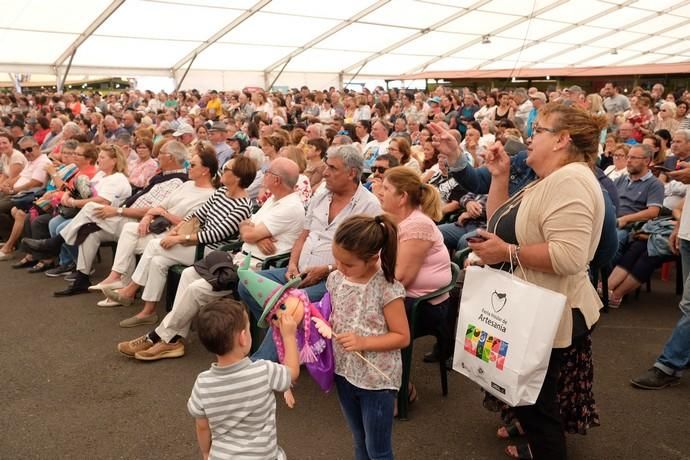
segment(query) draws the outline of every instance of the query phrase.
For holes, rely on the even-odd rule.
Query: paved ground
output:
[[[198,459],[192,419],[186,413],[186,401],[197,372],[207,368],[212,359],[194,338],[185,358],[146,364],[127,359],[116,352],[115,343],[144,333],[146,328],[120,329],[116,323],[133,313],[133,308],[103,310],[94,306],[99,297],[93,293],[66,299],[53,299],[51,292],[63,286],[64,282],[11,269],[6,261],[0,264],[1,308],[4,316],[0,325],[0,459]],[[603,424],[585,436],[568,437],[571,459],[690,459],[690,438],[687,426],[690,414],[690,378],[686,378],[679,387],[657,392],[644,392],[632,389],[627,380],[650,366],[678,318],[677,299],[672,293],[672,284],[655,280],[653,294],[642,293],[641,298],[603,317],[595,334],[596,396]],[[394,423],[394,442],[398,459],[501,459],[505,443],[494,437],[498,419],[481,407],[479,389],[457,373],[450,375],[450,395],[442,399],[436,367],[421,363],[421,353],[431,345],[427,339],[418,340],[413,378],[421,396],[412,408],[410,421]],[[304,373],[296,392],[298,406],[290,411],[278,400],[279,440],[291,459],[352,459],[350,438],[334,394],[321,394]],[[106,267],[101,263],[99,276]]]

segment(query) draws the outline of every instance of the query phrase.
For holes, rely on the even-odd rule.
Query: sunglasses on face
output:
[[[29,153],[33,151],[33,145],[32,147],[22,148],[20,148],[20,151],[23,153]]]
[[[382,174],[386,172],[389,168],[388,168],[381,166],[374,166],[370,169],[372,169],[372,173],[373,173],[377,172]]]

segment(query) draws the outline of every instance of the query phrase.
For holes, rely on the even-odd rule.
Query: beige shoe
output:
[[[141,351],[138,351],[134,356],[137,360],[152,361],[168,358],[176,358],[184,356],[185,351],[183,340],[173,343],[167,343],[161,340],[151,347]]]
[[[106,298],[96,303],[97,307],[106,308],[118,307],[122,306],[120,303]]]
[[[134,358],[137,352],[146,350],[152,347],[154,343],[149,340],[147,334],[136,339],[119,343],[117,347],[118,351],[128,357]]]
[[[127,328],[136,327],[142,325],[156,324],[158,321],[158,317],[155,313],[151,315],[144,318],[140,318],[136,316],[131,317],[121,321],[119,324],[120,327]]]
[[[103,294],[109,299],[117,302],[124,306],[128,306],[132,305],[136,300],[133,298],[126,297],[120,294],[117,290],[106,287],[102,289]]]
[[[101,291],[106,288],[114,290],[120,289],[126,286],[124,284],[122,281],[114,281],[116,282],[106,283],[102,283],[102,282],[95,285],[91,285],[88,289],[90,291],[94,292]]]

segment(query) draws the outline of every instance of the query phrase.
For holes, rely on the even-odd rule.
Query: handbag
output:
[[[161,234],[167,231],[173,224],[168,219],[164,217],[159,215],[154,218],[149,224],[149,231],[154,234]]]
[[[64,218],[67,219],[73,219],[79,213],[80,209],[81,208],[69,207],[62,204],[58,204],[58,214]]]
[[[201,227],[200,221],[197,217],[193,217],[188,220],[182,222],[177,229],[177,234],[182,236],[191,235],[196,235],[200,231]]]
[[[565,295],[541,287],[520,279],[507,272],[486,267],[471,266],[466,269],[456,336],[453,368],[479,385],[489,393],[511,406],[531,405],[536,402],[545,378],[555,337],[566,305]]]
[[[229,290],[236,291],[238,281],[237,268],[230,253],[223,251],[212,251],[203,258],[195,262],[193,266],[196,272],[211,285],[214,291],[225,291]]]
[[[25,191],[17,194],[11,197],[10,201],[13,207],[26,212],[30,209],[39,193],[32,191]]]

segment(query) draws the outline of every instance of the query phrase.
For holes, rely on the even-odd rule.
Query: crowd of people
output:
[[[286,391],[299,375],[294,321],[281,319],[283,366],[278,365],[277,334],[267,333],[251,356],[250,324],[258,322],[265,308],[242,283],[235,289],[216,289],[192,266],[201,254],[241,243],[231,256],[236,265],[251,256],[251,269],[280,284],[297,282],[312,302],[331,295],[337,395],[353,437],[356,458],[392,458],[391,433],[402,369],[399,351],[411,342],[408,318],[415,301],[451,283],[451,259],[491,266],[521,265],[516,275],[566,296],[567,306],[554,341],[547,374],[536,405],[503,409],[499,437],[525,436],[505,450],[513,458],[566,459],[565,433],[584,433],[599,422],[592,390],[592,334],[605,296],[610,307],[618,307],[663,264],[681,257],[685,281],[690,269],[690,212],[684,199],[690,178],[690,93],[667,90],[660,84],[623,93],[610,81],[590,95],[577,86],[542,93],[537,88],[500,90],[436,87],[432,92],[376,89],[363,91],[294,89],[286,94],[257,91],[181,91],[169,94],[135,90],[109,93],[0,95],[0,258],[19,270],[65,278],[67,285],[54,296],[102,293],[98,307],[109,308],[134,304],[140,294],[143,309],[118,324],[122,328],[157,325],[145,334],[117,345],[118,352],[143,362],[183,356],[192,321],[197,317],[200,341],[219,358],[210,371],[200,374],[189,402],[203,455],[219,459],[251,454],[261,458],[284,458],[276,439],[274,391]],[[677,384],[690,359],[690,283],[685,283],[679,322],[654,366],[630,382],[637,388],[658,389]],[[423,303],[415,334],[444,338],[424,356],[425,362],[439,361],[441,347],[452,349],[456,306],[447,293]],[[184,265],[171,310],[161,319],[157,315],[171,266]],[[91,280],[102,244],[116,245],[112,266],[102,281]],[[239,387],[255,380],[252,397],[227,395],[225,409],[217,409],[212,393]],[[246,420],[234,421],[230,429],[219,428],[239,410],[263,429],[260,443],[246,437]],[[383,379],[352,353],[363,353],[392,378]],[[262,270],[265,261],[279,255],[287,261],[284,267]],[[590,281],[605,275],[609,293]],[[418,397],[413,383],[406,388],[411,403]],[[487,396],[485,406],[499,407]]]

